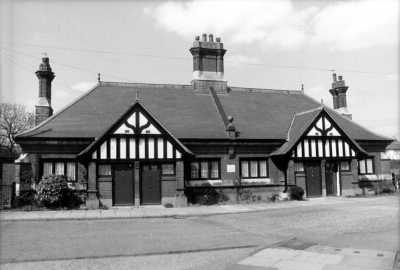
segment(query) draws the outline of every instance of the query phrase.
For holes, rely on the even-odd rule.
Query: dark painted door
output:
[[[328,162],[327,161],[325,170],[326,182],[327,195],[337,195],[337,180],[338,182],[337,175],[338,170],[337,163],[338,162]]]
[[[161,189],[160,172],[161,171],[152,169],[150,170],[144,170],[142,174],[142,204],[149,204],[147,205],[156,204],[161,204]]]
[[[321,196],[322,194],[321,174],[320,171],[320,164],[316,162],[311,162],[306,164],[306,181],[307,195],[308,197],[317,196]]]
[[[127,165],[116,165],[115,168],[115,180],[114,193],[115,197],[114,202],[115,205],[133,205],[134,199],[134,192],[133,175],[133,171],[131,166]]]

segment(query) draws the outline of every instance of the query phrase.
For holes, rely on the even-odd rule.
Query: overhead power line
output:
[[[170,59],[191,61],[193,59],[189,58],[167,56],[155,55],[132,53],[127,53],[111,51],[92,50],[84,49],[71,48],[50,46],[43,46],[27,44],[14,43],[0,42],[0,43],[5,44],[19,46],[31,47],[42,48],[49,48],[65,50],[78,51],[85,52],[100,53],[120,55],[127,55],[143,57],[160,58]],[[373,74],[386,75],[400,75],[395,73],[375,72],[365,71],[349,70],[345,70],[329,68],[321,68],[301,67],[297,66],[277,65],[265,64],[249,63],[237,62],[225,61],[225,63],[230,63],[242,65],[258,66],[265,67],[287,68],[291,69],[312,70],[332,72],[332,70],[351,73]]]
[[[93,71],[76,67],[68,65],[52,60],[52,63],[58,64],[64,66],[71,68],[72,68],[88,72],[96,74],[100,73],[100,72]],[[135,81],[128,79],[115,76],[108,74],[102,73],[100,74],[102,75],[118,79],[122,79],[123,80],[132,82],[137,83],[144,83],[142,82]],[[25,56],[37,59],[37,57],[26,54],[12,50],[1,47],[0,48],[1,49],[13,52],[18,54],[25,55]]]

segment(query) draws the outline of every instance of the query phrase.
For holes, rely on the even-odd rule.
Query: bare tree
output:
[[[14,138],[17,134],[22,132],[33,127],[35,122],[35,117],[34,113],[26,112],[26,106],[20,104],[16,104],[5,102],[1,102],[0,105],[0,156],[6,156],[15,154],[19,152],[19,147],[14,140]]]

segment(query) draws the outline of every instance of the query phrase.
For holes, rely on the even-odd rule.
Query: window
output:
[[[175,174],[174,165],[175,164],[163,164],[161,165],[162,175],[173,175]]]
[[[241,160],[240,164],[241,168],[241,176],[244,178],[257,178],[268,177],[268,164],[267,160]]]
[[[360,160],[359,161],[359,173],[362,174],[372,174],[374,173],[373,166],[373,158],[366,158],[368,159]]]
[[[343,171],[350,171],[350,162],[346,161],[344,162],[340,162],[340,170]]]
[[[304,172],[304,164],[301,162],[295,162],[294,166],[295,168],[295,172]]]
[[[219,170],[220,165],[219,161],[215,160],[207,161],[209,160],[203,160],[201,161],[197,161],[191,162],[191,179],[219,179],[220,177],[220,168]]]
[[[70,180],[76,180],[77,175],[76,165],[77,167],[76,162],[70,161],[60,161],[56,160],[58,161],[44,161],[42,165],[42,173],[43,177],[45,177],[51,174],[60,175],[64,175],[68,176]]]
[[[98,175],[105,176],[111,176],[111,165],[99,165],[98,168]]]

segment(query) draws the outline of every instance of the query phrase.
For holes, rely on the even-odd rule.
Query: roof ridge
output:
[[[82,95],[78,97],[60,110],[56,113],[42,122],[38,125],[34,127],[33,128],[20,133],[15,136],[16,137],[21,136],[19,135],[24,135],[33,131],[39,128],[50,121],[57,116],[69,108],[74,104],[85,97],[101,85],[102,84],[98,83],[90,89],[85,93]]]
[[[297,113],[293,116],[298,116],[306,114],[311,112],[315,112],[314,111],[323,109],[323,106],[319,106],[321,107],[318,107],[314,109],[309,110],[298,113]]]
[[[257,88],[252,88],[240,87],[236,87],[232,86],[231,88],[229,85],[228,89],[232,91],[239,92],[251,92],[270,93],[289,94],[302,94],[302,91],[300,90],[283,90],[275,89]]]
[[[192,89],[192,87],[191,85],[169,84],[160,84],[140,83],[135,83],[115,82],[108,82],[102,81],[101,80],[100,85],[105,86],[111,86],[130,87],[135,87],[152,88],[165,88],[184,89]]]

